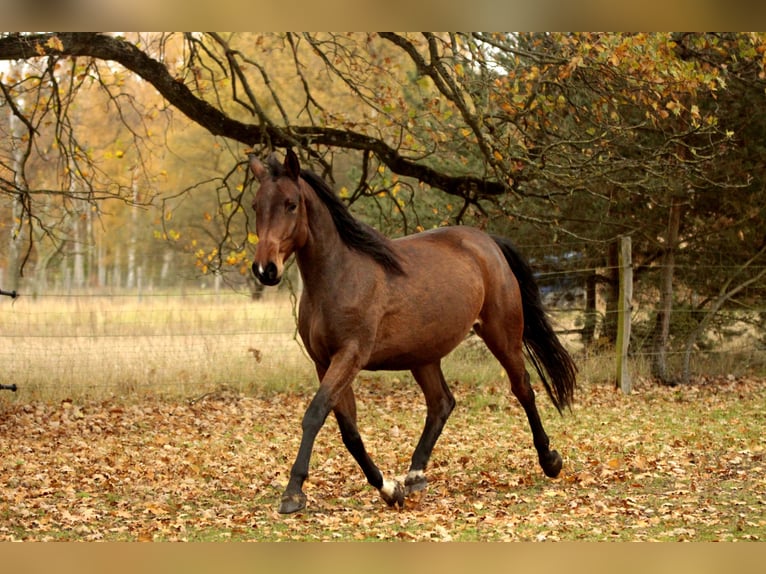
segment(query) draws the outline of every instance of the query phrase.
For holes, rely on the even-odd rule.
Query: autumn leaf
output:
[[[46,41],[45,46],[52,50],[61,51],[65,50],[62,41],[56,36],[52,36]]]
[[[0,465],[3,487],[0,491],[0,540],[87,540],[138,541],[189,540],[383,540],[398,541],[501,540],[512,541],[597,540],[761,540],[766,524],[762,509],[766,501],[766,446],[762,433],[762,406],[766,397],[764,380],[721,380],[674,389],[638,381],[635,393],[626,397],[609,386],[583,382],[572,416],[559,417],[542,401],[539,406],[553,445],[566,459],[560,477],[551,481],[540,472],[523,411],[503,383],[478,387],[470,381],[449,381],[458,404],[435,450],[428,471],[429,487],[408,499],[403,510],[390,510],[368,484],[331,424],[318,435],[306,490],[310,503],[304,512],[287,518],[276,513],[277,505],[299,442],[301,417],[310,397],[288,392],[250,396],[223,389],[187,400],[150,397],[93,401],[0,403],[0,444],[5,445]],[[356,384],[361,432],[371,455],[388,477],[405,472],[426,411],[415,382],[397,378],[361,378]]]

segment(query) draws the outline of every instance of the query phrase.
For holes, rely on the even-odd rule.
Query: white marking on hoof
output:
[[[409,472],[406,478],[407,482],[416,482],[420,481],[425,480],[425,474],[423,470],[415,470]]]
[[[398,483],[394,480],[383,479],[383,485],[380,490],[381,494],[385,497],[389,499],[393,499],[396,493]]]
[[[405,479],[405,495],[408,496],[411,494],[425,489],[427,485],[427,481],[425,473],[422,469],[417,470],[413,470],[409,472]]]
[[[388,480],[384,479],[383,484],[379,490],[382,499],[386,502],[389,507],[394,507],[399,509],[403,508],[405,497],[405,489],[402,483],[397,480]]]

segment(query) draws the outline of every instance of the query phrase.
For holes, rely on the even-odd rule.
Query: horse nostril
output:
[[[276,264],[272,262],[268,262],[265,267],[265,268],[258,264],[253,263],[252,268],[255,277],[263,284],[267,286],[272,286],[278,284],[280,280]]]

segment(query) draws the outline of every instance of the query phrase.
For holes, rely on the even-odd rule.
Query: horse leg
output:
[[[427,407],[427,415],[423,431],[413,454],[409,471],[405,479],[405,489],[407,494],[424,489],[427,483],[425,469],[435,445],[447,420],[455,406],[455,400],[446,383],[439,362],[412,369],[413,374],[424,394]]]
[[[530,377],[525,367],[520,338],[515,345],[507,341],[506,337],[496,335],[491,326],[484,324],[475,326],[476,331],[484,340],[491,352],[500,362],[506,371],[510,379],[512,392],[525,410],[533,437],[533,443],[537,452],[540,465],[546,475],[553,478],[559,475],[562,466],[562,459],[558,452],[549,448],[549,438],[544,429],[535,401],[535,394],[530,382]]]
[[[348,386],[339,399],[333,410],[335,415],[344,444],[361,468],[369,484],[379,490],[382,498],[389,506],[402,505],[405,497],[404,488],[398,481],[384,480],[382,474],[368,454],[357,428],[357,418],[356,403],[352,387]]]
[[[535,395],[531,385],[528,372],[524,368],[523,375],[512,380],[512,391],[524,408],[533,434],[533,442],[538,454],[539,463],[545,474],[549,477],[554,478],[558,476],[563,464],[562,458],[558,452],[549,448],[549,439],[543,427],[535,402]]]
[[[279,512],[284,514],[296,512],[306,507],[306,497],[302,490],[302,486],[308,476],[310,457],[316,437],[330,412],[336,405],[360,370],[355,354],[349,352],[335,356],[327,370],[321,378],[320,386],[305,412],[302,422],[302,436],[297,456],[291,469],[288,484],[282,496]]]

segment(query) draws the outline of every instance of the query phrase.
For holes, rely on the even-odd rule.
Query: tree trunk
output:
[[[84,236],[83,223],[81,219],[80,205],[76,205],[73,212],[72,223],[72,237],[70,242],[74,249],[73,258],[73,285],[75,289],[82,289],[85,284],[85,269],[84,265],[85,257],[84,251],[86,243]]]
[[[675,259],[675,251],[677,247],[682,207],[680,198],[673,198],[671,203],[666,240],[666,250],[662,261],[660,287],[660,298],[653,336],[653,352],[651,370],[654,377],[663,384],[674,384],[675,382],[669,375],[667,364],[667,352],[670,330],[670,322],[673,298],[673,282]]]
[[[617,312],[619,297],[619,246],[617,242],[611,242],[608,247],[607,256],[607,274],[608,278],[605,282],[606,287],[605,296],[605,302],[606,306],[602,332],[602,337],[608,341],[611,346],[616,345],[617,333]]]
[[[23,213],[23,207],[20,196],[16,194],[12,201],[12,214],[10,228],[11,232],[9,237],[6,274],[4,278],[6,284],[1,287],[9,291],[18,290],[19,284],[21,261],[21,256],[19,248],[22,242],[22,235],[23,227],[20,223]],[[9,106],[9,121],[13,162],[12,168],[14,172],[14,183],[18,189],[24,189],[24,182],[22,176],[24,152],[22,148],[22,139],[25,134],[25,127]],[[10,76],[17,75],[22,76],[25,63],[10,65]]]
[[[104,238],[100,237],[97,246],[98,251],[96,264],[98,269],[97,274],[97,285],[100,289],[106,287],[107,283],[107,269],[105,260],[106,256],[106,250]]]
[[[115,249],[114,262],[113,261],[112,271],[111,276],[112,274],[111,282],[112,288],[118,290],[123,288],[122,280],[121,255],[122,257],[121,246],[118,244]]]
[[[137,235],[138,231],[137,227],[137,210],[133,205],[130,212],[131,218],[130,233],[130,237],[128,241],[127,268],[126,289],[133,289],[136,285],[138,281],[137,274],[137,258],[136,253]],[[137,179],[137,173],[134,168],[133,174],[132,189],[133,195],[132,197],[134,205],[137,201],[139,193],[139,185]]]

